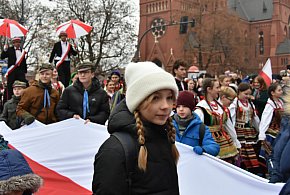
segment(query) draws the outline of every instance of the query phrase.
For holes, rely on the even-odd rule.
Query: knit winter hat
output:
[[[125,70],[125,81],[127,85],[126,98],[126,103],[130,112],[133,113],[142,101],[150,95],[155,92],[159,90],[166,89],[171,89],[174,93],[175,96],[177,96],[178,90],[174,77],[169,73],[159,67],[155,64],[151,62],[140,62],[136,63],[129,63]]]
[[[186,107],[190,108],[191,112],[195,107],[194,95],[191,92],[187,91],[181,91],[178,96],[176,106],[182,105]]]

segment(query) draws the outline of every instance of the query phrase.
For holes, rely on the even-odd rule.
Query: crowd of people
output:
[[[98,80],[95,74],[94,65],[89,62],[77,63],[76,72],[71,74],[70,69],[70,56],[78,54],[67,41],[67,34],[63,31],[60,35],[60,42],[56,43],[52,51],[49,62],[40,65],[38,71],[38,78],[28,83],[24,78],[26,71],[25,52],[18,51],[20,46],[19,39],[13,39],[14,46],[3,50],[1,58],[8,58],[8,80],[7,101],[4,105],[0,120],[5,122],[13,130],[17,129],[24,125],[29,125],[37,120],[45,124],[49,124],[70,118],[83,119],[88,123],[107,124],[108,132],[112,135],[104,143],[96,154],[94,165],[94,175],[92,183],[93,194],[179,194],[176,165],[179,157],[179,153],[175,145],[176,141],[192,146],[193,152],[199,155],[207,153],[250,172],[268,179],[273,183],[278,182],[287,182],[290,176],[289,155],[285,154],[289,149],[290,145],[289,116],[286,93],[287,87],[283,81],[276,80],[268,87],[263,78],[258,75],[252,79],[245,80],[225,74],[216,79],[207,74],[203,74],[196,78],[186,78],[188,65],[182,60],[176,60],[170,74],[151,62],[130,63],[125,70],[124,81],[119,70],[112,71],[107,80],[103,83]],[[37,187],[29,190],[32,192],[39,188],[42,181],[37,177]],[[8,147],[2,147],[0,154],[6,151]]]

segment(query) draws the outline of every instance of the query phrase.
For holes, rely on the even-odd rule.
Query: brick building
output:
[[[242,29],[245,37],[251,36],[247,51],[248,55],[247,59],[241,59],[239,66],[240,68],[228,66],[218,66],[223,60],[212,61],[206,70],[213,74],[220,74],[228,69],[235,71],[242,71],[243,73],[258,72],[269,57],[271,57],[273,73],[277,73],[286,67],[290,62],[290,0],[210,0],[208,4],[204,4],[201,11],[200,0],[140,0],[140,15],[139,42],[142,38],[139,51],[139,57],[141,61],[150,60],[163,67],[168,71],[171,71],[173,62],[180,58],[186,60],[190,65],[194,65],[203,70],[203,66],[207,58],[206,52],[201,52],[200,45],[196,40],[194,30],[198,24],[189,22],[193,20],[198,13],[206,15],[208,10],[219,9],[230,10],[237,14],[242,24]],[[189,53],[188,46],[190,45],[194,48]],[[181,22],[188,22],[187,24],[177,24]],[[205,16],[203,22],[207,21]]]

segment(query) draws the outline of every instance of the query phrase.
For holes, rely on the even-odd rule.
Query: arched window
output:
[[[285,25],[284,30],[284,36],[287,37],[288,37],[287,28]]]
[[[259,37],[258,35],[259,39],[259,54],[262,55],[264,54],[264,35],[262,30],[260,33],[259,31]]]
[[[162,63],[159,59],[155,58],[152,62],[156,64],[157,65],[162,68]]]

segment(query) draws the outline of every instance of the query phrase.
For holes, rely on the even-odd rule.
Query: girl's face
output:
[[[220,90],[220,85],[218,81],[215,81],[213,87],[212,88],[208,88],[208,93],[211,97],[215,99],[218,98]]]
[[[174,100],[174,96],[172,91],[168,89],[164,89],[166,90],[160,90],[155,92],[151,95],[144,101],[143,101],[139,107],[139,112],[141,116],[141,118],[147,121],[157,125],[164,125],[169,117],[173,107]]]
[[[224,94],[220,99],[223,106],[228,107],[231,105],[235,98],[230,97],[226,97]]]
[[[53,69],[53,74],[52,78],[56,79],[58,77],[58,73],[56,69]]]
[[[283,92],[282,87],[279,85],[276,89],[276,90],[271,92],[272,96],[275,98],[280,98],[282,96]]]
[[[224,79],[221,83],[222,86],[229,86],[230,82],[230,78],[228,77],[224,78]]]
[[[177,113],[180,118],[185,119],[191,116],[192,114],[191,110],[189,110],[191,109],[187,107],[182,105],[179,105],[175,108],[177,109]]]
[[[195,85],[194,81],[193,80],[189,80],[188,83],[188,88],[189,90],[193,90]]]
[[[109,81],[111,82],[107,83],[107,90],[111,92],[114,91],[115,87],[115,83],[113,81]]]
[[[252,89],[248,89],[242,92],[239,92],[239,99],[242,100],[248,100],[250,97],[252,91],[250,90]]]
[[[254,79],[253,83],[253,87],[256,89],[259,89],[261,86],[257,79]]]

